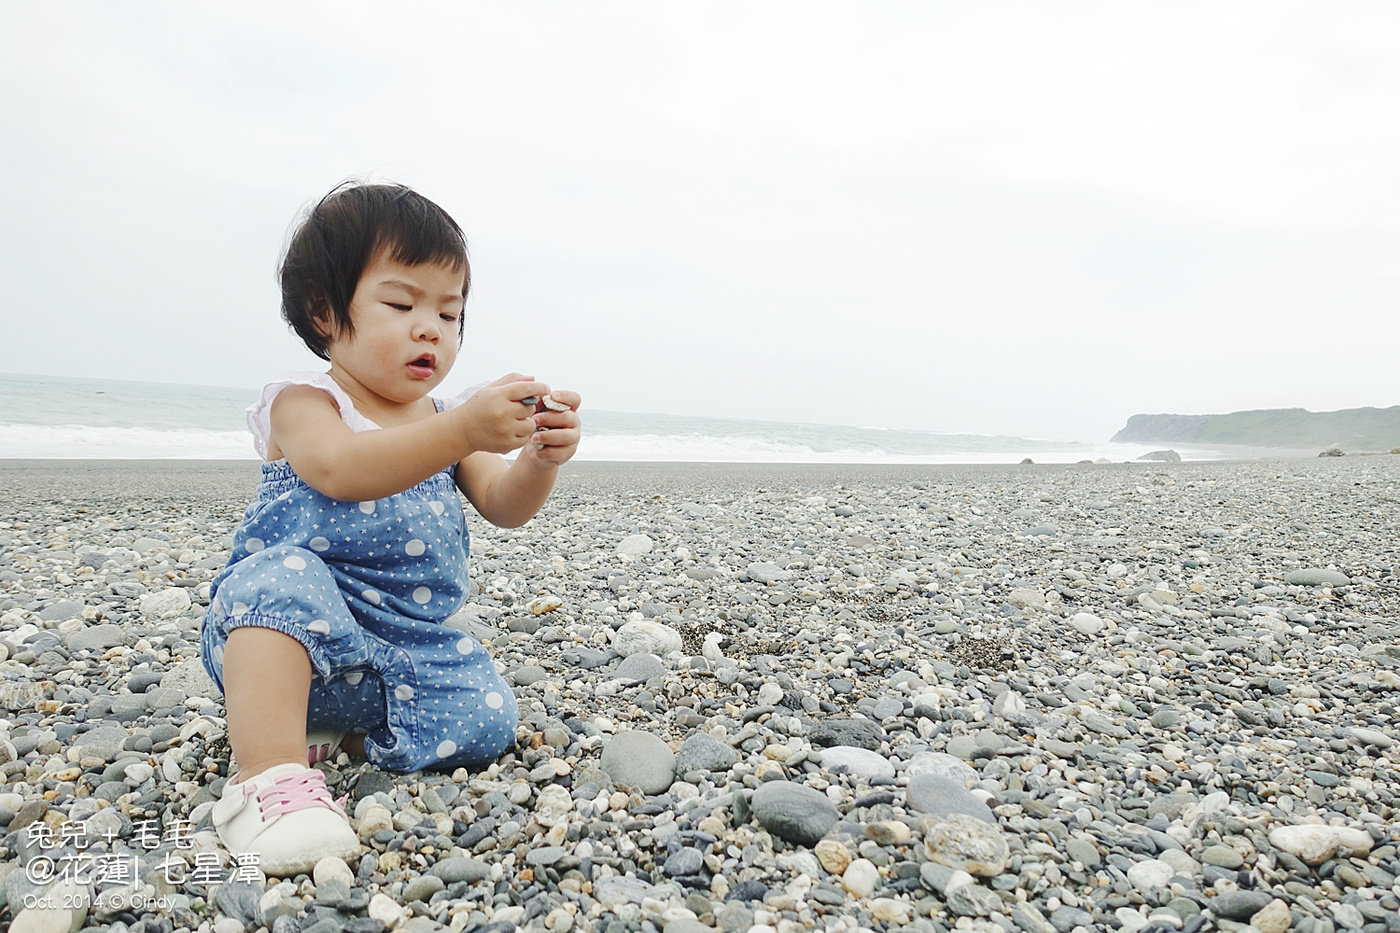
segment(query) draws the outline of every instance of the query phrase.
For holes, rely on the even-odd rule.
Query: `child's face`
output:
[[[460,319],[463,312],[465,275],[462,270],[442,265],[405,266],[382,253],[368,264],[358,283],[350,305],[351,333],[332,334],[328,349],[333,368],[387,402],[403,404],[421,400],[446,377],[457,357]]]

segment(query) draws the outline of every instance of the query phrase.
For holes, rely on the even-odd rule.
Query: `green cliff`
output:
[[[1130,417],[1125,427],[1112,437],[1112,442],[1172,442],[1202,445],[1221,444],[1289,448],[1338,447],[1350,450],[1388,450],[1400,446],[1400,405],[1382,409],[1368,407],[1327,412],[1312,412],[1302,409],[1277,409],[1245,411],[1216,415],[1137,414]]]

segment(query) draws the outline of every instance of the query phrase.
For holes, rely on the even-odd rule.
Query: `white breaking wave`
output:
[[[752,437],[689,435],[584,435],[576,460],[666,462],[843,463],[894,464],[1017,464],[1027,457],[1038,463],[1062,463],[1103,458],[1118,461],[1134,459],[1152,449],[1146,446],[1114,444],[1087,445],[1074,451],[1028,448],[1003,451],[944,451],[913,454],[896,454],[876,448],[850,448],[817,451],[806,445]]]
[[[77,425],[0,424],[0,458],[63,459],[259,459],[246,430],[227,431],[198,429],[167,430],[147,427],[100,427]]]
[[[1035,441],[1000,450],[943,450],[914,453],[893,453],[875,446],[843,446],[819,451],[806,444],[754,435],[656,434],[589,434],[586,430],[575,459],[594,461],[753,463],[958,464],[962,463],[1015,464],[1028,457],[1037,463],[1063,463],[1102,458],[1117,462],[1134,460],[1152,448],[1145,445],[1117,444],[1083,444],[1070,449],[1037,448]],[[173,429],[72,425],[0,424],[0,458],[43,459],[199,459],[232,460],[258,459],[249,435],[242,430]],[[1188,459],[1215,459],[1220,455],[1212,451],[1183,452]]]

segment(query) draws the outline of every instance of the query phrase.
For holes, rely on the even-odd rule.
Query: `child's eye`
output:
[[[444,313],[440,314],[442,320],[449,323],[458,321],[458,315],[450,313]]]
[[[408,311],[412,310],[412,306],[406,304],[388,303],[389,306],[394,309],[400,311]]]

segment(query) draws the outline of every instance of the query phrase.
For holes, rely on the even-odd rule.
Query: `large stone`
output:
[[[867,719],[843,718],[833,718],[824,720],[817,724],[811,735],[812,743],[819,746],[852,746],[877,752],[885,739],[885,732],[879,724]]]
[[[1046,595],[1039,588],[1019,587],[1011,590],[1008,596],[1008,600],[1012,606],[1019,608],[1027,608],[1035,610],[1044,610],[1047,605]]]
[[[946,778],[965,787],[969,781],[976,781],[979,777],[978,772],[963,760],[953,755],[940,752],[919,752],[910,757],[905,767],[905,773],[910,779],[923,774],[930,774]]]
[[[945,819],[927,820],[922,821],[926,851],[929,860],[976,876],[993,877],[1004,872],[1009,854],[1009,847],[1000,829],[979,818],[960,813],[955,813]]]
[[[221,699],[221,694],[214,682],[205,670],[199,658],[190,658],[177,664],[162,676],[159,684],[163,688],[183,689],[188,696],[203,697],[215,700]]]
[[[44,621],[54,622],[63,621],[80,616],[85,607],[83,602],[74,600],[61,600],[47,606],[38,612],[38,617]]]
[[[1147,859],[1133,863],[1126,872],[1129,883],[1140,892],[1146,894],[1158,889],[1165,888],[1176,874],[1175,869],[1166,862],[1155,859]]]
[[[1331,859],[1341,847],[1363,857],[1369,853],[1374,843],[1369,833],[1358,829],[1318,824],[1277,827],[1268,836],[1271,845],[1292,855],[1309,865],[1319,865]]]
[[[1285,582],[1290,585],[1303,586],[1349,586],[1350,580],[1346,575],[1334,570],[1319,568],[1305,568],[1292,571],[1285,576]]]
[[[1261,933],[1285,933],[1292,925],[1291,912],[1286,901],[1275,899],[1250,918],[1250,924]]]
[[[754,582],[761,584],[768,584],[786,581],[792,577],[792,572],[779,568],[776,564],[769,562],[759,562],[748,565],[747,574]]]
[[[638,730],[631,730],[615,736],[604,745],[600,765],[616,784],[636,786],[645,794],[652,795],[666,791],[674,781],[676,758],[667,743],[656,735]]]
[[[620,556],[635,557],[651,552],[654,543],[648,535],[642,534],[634,534],[625,538],[618,544],[617,552]]]
[[[619,679],[636,682],[645,682],[657,677],[666,675],[666,668],[657,655],[647,652],[642,652],[626,656],[616,669],[615,676]]]
[[[735,749],[714,736],[704,732],[696,732],[685,740],[676,758],[676,773],[683,776],[694,771],[709,772],[726,771],[737,762],[739,756]]]
[[[56,906],[52,907],[34,907],[21,909],[15,916],[9,928],[10,933],[68,933],[73,924],[73,913],[70,908]]]
[[[763,784],[756,790],[750,802],[751,811],[765,829],[789,842],[807,846],[813,846],[834,827],[839,819],[839,813],[833,802],[823,794],[807,786],[786,781],[772,781]]]
[[[649,620],[636,620],[624,624],[616,631],[612,643],[613,650],[625,658],[632,655],[645,653],[660,656],[682,649],[682,638],[679,632],[669,626]]]
[[[460,882],[475,883],[490,876],[490,865],[478,859],[466,857],[449,857],[438,861],[432,868],[433,873],[448,885]]]
[[[91,650],[103,650],[121,645],[124,641],[125,633],[120,626],[113,624],[101,624],[81,629],[69,636],[66,641],[66,646],[70,651]]]
[[[1231,920],[1246,921],[1273,902],[1272,895],[1263,891],[1237,890],[1224,893],[1208,900],[1207,905],[1218,917]]]
[[[140,610],[143,615],[159,617],[168,612],[181,612],[189,609],[192,604],[188,589],[181,587],[170,587],[161,591],[144,596],[140,600]]]
[[[958,813],[997,826],[997,818],[988,806],[967,790],[961,783],[937,774],[926,773],[913,776],[906,789],[906,798],[909,810],[945,819]]]
[[[895,769],[889,760],[879,753],[858,747],[837,745],[826,748],[821,753],[821,767],[834,774],[846,773],[868,780],[882,778],[894,779]]]
[[[100,724],[92,729],[75,737],[73,743],[80,748],[80,757],[100,758],[105,761],[112,761],[120,754],[130,735],[123,727],[110,724]]]

